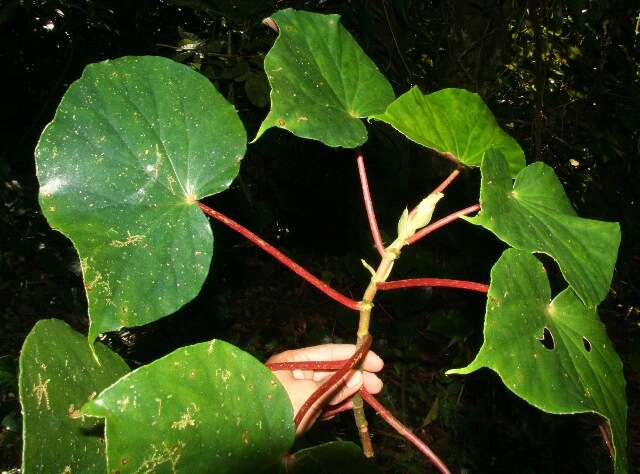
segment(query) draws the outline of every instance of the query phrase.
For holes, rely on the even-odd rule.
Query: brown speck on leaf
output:
[[[283,118],[279,118],[277,121],[278,126],[280,127],[284,127],[286,124],[285,120]]]
[[[245,430],[242,435],[242,441],[245,446],[248,446],[249,444],[249,435],[248,431]]]

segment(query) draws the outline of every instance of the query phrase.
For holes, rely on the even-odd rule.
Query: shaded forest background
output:
[[[268,110],[268,90],[261,64],[276,35],[259,22],[275,10],[288,7],[341,14],[345,25],[394,86],[397,96],[416,83],[425,92],[457,86],[480,93],[503,127],[523,145],[529,162],[541,160],[554,167],[580,216],[621,222],[623,238],[611,292],[599,312],[625,365],[630,412],[629,443],[631,465],[640,462],[640,271],[640,231],[638,205],[640,198],[640,8],[636,1],[561,1],[281,0],[6,0],[0,3],[0,57],[2,61],[0,168],[0,315],[0,468],[11,469],[20,464],[20,412],[17,400],[17,359],[23,339],[38,318],[57,317],[86,332],[86,304],[77,256],[69,241],[49,227],[39,211],[33,151],[41,131],[52,118],[61,96],[88,63],[126,55],[164,55],[193,66],[207,76],[238,110],[251,138]],[[419,433],[457,472],[517,472],[521,473],[610,472],[610,462],[593,416],[547,416],[507,392],[495,374],[485,370],[464,378],[443,376],[443,370],[468,363],[482,342],[483,297],[442,289],[382,294],[373,323],[374,349],[386,359],[384,403]],[[249,148],[240,173],[231,189],[211,199],[212,205],[249,227],[338,289],[357,298],[369,279],[359,259],[376,260],[360,198],[353,152],[333,150],[274,129]],[[356,321],[352,314],[332,302],[235,234],[213,222],[216,247],[211,273],[200,295],[178,313],[150,325],[107,335],[104,339],[136,368],[181,346],[217,337],[231,342],[262,358],[283,349],[329,342],[352,342]],[[448,174],[451,166],[382,125],[373,124],[364,149],[383,236],[389,241],[403,206],[413,204]],[[485,231],[457,222],[406,253],[394,273],[398,277],[443,276],[484,282],[504,246]],[[380,465],[388,472],[430,472],[421,457],[371,414],[370,418]],[[468,170],[451,188],[440,212],[444,214],[477,201],[478,172]],[[320,424],[299,445],[321,440],[358,438],[349,415],[342,415],[331,423]],[[558,289],[562,284],[556,267],[544,261]]]

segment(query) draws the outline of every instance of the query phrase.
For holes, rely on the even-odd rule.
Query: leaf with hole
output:
[[[271,86],[271,110],[261,125],[254,141],[271,127],[283,128],[300,137],[318,140],[329,146],[351,148],[359,146],[367,140],[367,130],[361,119],[383,111],[395,97],[391,86],[375,65],[365,54],[350,34],[339,22],[340,15],[327,15],[287,9],[276,12],[272,17],[279,29],[279,35],[264,61],[264,67]]]
[[[281,468],[283,457],[293,443],[295,435],[292,406],[287,394],[275,377],[264,365],[250,355],[223,341],[214,340],[179,349],[168,355],[132,372],[105,390],[81,409],[85,415],[105,418],[106,430],[107,460],[109,472],[117,470],[121,473],[152,472],[157,469],[169,472],[209,472],[213,469],[219,473],[254,472],[274,472]]]
[[[467,374],[484,367],[494,370],[513,393],[545,412],[557,414],[596,413],[606,419],[611,429],[615,455],[615,470],[619,473],[626,472],[626,426],[627,410],[622,363],[594,309],[586,307],[571,288],[567,288],[552,299],[548,280],[542,263],[530,253],[508,248],[491,270],[491,285],[487,296],[486,317],[484,325],[484,342],[475,358],[466,368],[450,370],[446,374]]]
[[[516,141],[499,127],[493,115],[479,95],[463,89],[449,88],[425,95],[416,86],[399,97],[387,107],[385,112],[371,117],[387,123],[414,142],[438,152],[467,166],[479,166],[486,151],[492,148],[500,150],[508,162],[511,174],[515,176],[525,165],[524,152]]]
[[[487,153],[481,167],[482,177],[480,193],[481,212],[476,216],[466,220],[485,227],[510,246],[523,250],[548,254],[556,260],[564,277],[587,306],[595,306],[602,301],[608,292],[620,242],[620,229],[618,224],[582,218],[577,216],[570,203],[558,178],[550,167],[540,162],[530,165],[520,172],[513,183],[505,160],[500,152],[493,150]]]
[[[79,411],[83,404],[129,371],[125,362],[116,354],[101,344],[97,343],[95,349],[100,361],[99,365],[92,354],[85,338],[60,320],[50,319],[38,321],[25,340],[20,356],[20,399],[23,415],[23,458],[22,470],[25,474],[47,472],[105,472],[104,442],[100,425],[95,420],[80,417]]]
[[[174,312],[197,295],[208,273],[213,249],[213,239],[208,221],[195,204],[195,200],[223,191],[235,177],[246,146],[246,134],[234,108],[220,95],[205,77],[185,66],[161,57],[125,57],[87,66],[79,80],[73,83],[65,94],[52,121],[43,132],[36,150],[37,171],[40,184],[40,205],[50,225],[70,238],[80,255],[91,320],[89,337],[92,341],[99,333],[148,323]]]

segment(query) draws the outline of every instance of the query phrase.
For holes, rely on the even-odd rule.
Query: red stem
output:
[[[460,174],[460,170],[459,169],[455,169],[438,187],[434,189],[433,194],[443,192],[456,177]]]
[[[432,194],[439,193],[443,192],[449,185],[460,173],[460,169],[456,169],[451,172],[449,176],[437,187],[432,191]],[[410,217],[414,217],[414,216],[417,211],[417,207],[410,212]]]
[[[321,416],[321,420],[327,420],[333,417],[342,412],[350,410],[354,407],[351,399],[348,399],[336,405],[330,405],[325,408]]]
[[[271,255],[298,275],[327,295],[336,301],[351,309],[358,311],[360,308],[359,302],[352,299],[338,292],[303,268],[280,251],[238,223],[219,212],[210,208],[199,201],[198,205],[202,211],[231,228]]]
[[[362,191],[363,199],[371,232],[376,249],[381,256],[384,256],[385,252],[384,245],[382,241],[374,210],[373,203],[371,196],[362,152],[359,149],[356,153],[357,160],[357,164]]]
[[[338,370],[344,366],[348,361],[346,358],[345,360],[329,361],[311,361],[291,362],[269,363],[264,365],[272,371],[297,370],[295,369],[304,370],[308,370],[329,371]]]
[[[434,231],[459,218],[462,216],[478,211],[480,208],[480,204],[476,204],[455,212],[423,228],[407,240],[407,244],[412,244],[423,237]]]
[[[307,399],[297,413],[294,419],[295,426],[298,427],[311,407],[328,391],[339,384],[353,367],[357,366],[366,354],[371,345],[372,339],[370,335],[366,335],[362,344],[348,360],[326,381]]]
[[[380,290],[390,290],[404,288],[426,286],[456,288],[465,289],[484,293],[488,293],[489,286],[481,283],[451,279],[435,278],[420,278],[416,279],[408,279],[377,283],[377,288]]]
[[[401,435],[410,442],[428,458],[442,474],[451,474],[444,462],[419,438],[397,419],[381,404],[368,392],[362,387],[359,393],[364,400],[391,426]]]

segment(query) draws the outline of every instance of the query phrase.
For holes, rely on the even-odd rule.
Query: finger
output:
[[[321,382],[323,381],[335,373],[336,372],[316,371],[315,371],[313,375],[313,380],[316,382]]]
[[[311,361],[330,361],[347,359],[353,355],[355,351],[355,345],[351,344],[326,344],[294,350],[290,350],[271,356],[266,363],[271,363],[292,361],[296,362]],[[369,351],[366,356],[362,364],[362,369],[372,372],[377,372],[383,369],[384,363],[380,357],[375,352]],[[305,374],[305,378],[308,378],[308,374]]]
[[[383,382],[376,374],[368,372],[363,372],[363,386],[369,393],[373,394],[377,394],[382,390],[383,386]]]
[[[356,346],[352,344],[323,344],[325,345],[313,346],[295,351],[296,360],[304,360],[308,361],[317,360],[341,360],[350,358],[355,352]],[[382,370],[384,363],[380,357],[373,351],[369,351],[364,359],[362,368],[367,371],[374,372]]]
[[[305,370],[295,369],[291,371],[292,377],[297,380],[314,380],[315,382],[314,375],[314,371],[309,370]]]

